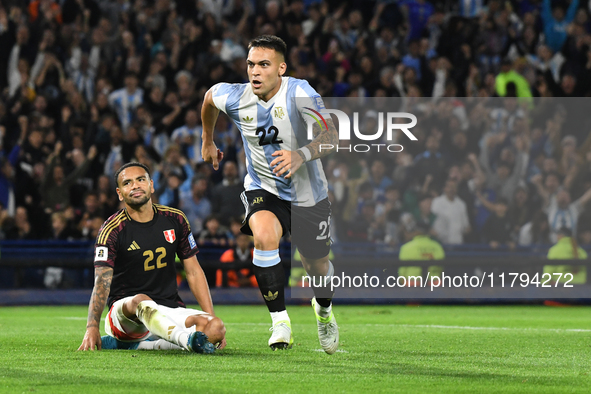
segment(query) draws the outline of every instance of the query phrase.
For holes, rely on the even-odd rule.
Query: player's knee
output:
[[[206,316],[198,315],[193,315],[186,318],[185,325],[188,328],[194,326],[195,326],[196,331],[203,331],[203,330],[206,326],[208,322],[208,318]]]
[[[322,274],[326,271],[327,265],[329,261],[329,257],[328,255],[319,259],[307,258],[301,255],[302,264],[305,270],[310,274]]]
[[[130,304],[128,305],[129,309],[129,310],[134,312],[136,311],[138,306],[142,301],[147,301],[152,299],[148,296],[144,294],[138,294],[132,298]]]
[[[255,234],[254,239],[255,248],[261,250],[273,250],[278,248],[279,246],[280,235],[276,233],[273,229],[267,229],[263,228]]]

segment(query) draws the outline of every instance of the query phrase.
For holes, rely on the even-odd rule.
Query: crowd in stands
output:
[[[589,99],[571,99],[591,95],[591,5],[581,1],[519,0],[462,0],[437,2],[422,0],[195,0],[35,0],[31,2],[3,0],[0,9],[0,235],[3,239],[94,239],[103,221],[119,208],[113,175],[122,164],[135,159],[151,168],[156,191],[154,201],[184,210],[199,243],[234,247],[244,209],[239,197],[245,172],[245,157],[238,129],[224,116],[219,117],[214,136],[225,157],[219,172],[202,162],[200,105],[205,92],[217,82],[247,82],[245,59],[248,40],[262,34],[276,34],[288,43],[288,76],[305,79],[324,97],[370,100],[374,97],[395,98],[402,108],[417,115],[421,121],[413,130],[419,141],[404,141],[402,153],[363,154],[340,152],[324,160],[333,212],[334,241],[383,243],[395,246],[405,243],[419,222],[428,224],[432,235],[444,244],[485,243],[495,249],[556,242],[556,234],[563,226],[574,231],[581,245],[591,245],[591,176],[591,123],[584,118]],[[376,129],[377,110],[364,113],[366,131]]]

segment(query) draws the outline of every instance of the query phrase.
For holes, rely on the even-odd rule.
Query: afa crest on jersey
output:
[[[165,238],[167,242],[172,243],[176,240],[175,232],[174,229],[170,229],[172,230],[167,230],[163,231]]]
[[[283,120],[285,117],[285,113],[283,107],[277,107],[275,108],[274,109],[274,117],[278,118],[281,120]]]

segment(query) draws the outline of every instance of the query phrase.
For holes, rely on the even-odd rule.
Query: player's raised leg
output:
[[[332,297],[335,293],[330,287],[330,279],[334,274],[334,268],[329,259],[328,255],[319,259],[311,259],[301,256],[303,266],[310,277],[316,277],[316,281],[313,280],[312,283],[322,283],[322,286],[312,286],[315,296],[312,300],[312,305],[317,321],[319,341],[324,351],[329,354],[335,353],[339,344],[339,332],[335,317],[332,311]],[[323,286],[326,282],[329,286]],[[324,278],[328,279],[325,282]]]
[[[279,254],[279,243],[283,233],[282,227],[277,217],[270,211],[262,210],[250,215],[249,224],[253,234],[255,247],[253,261],[255,275],[261,292],[271,315],[273,325],[272,329],[273,333],[268,343],[273,350],[291,348],[293,341],[290,319],[286,311],[284,290],[286,282],[284,271]]]

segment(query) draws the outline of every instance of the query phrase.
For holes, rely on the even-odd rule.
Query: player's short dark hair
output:
[[[141,163],[137,162],[129,162],[120,167],[116,172],[114,176],[117,187],[118,185],[118,177],[122,171],[128,168],[133,167],[140,167],[144,169],[148,175],[149,179],[151,176],[150,171],[147,166]]]
[[[272,35],[263,35],[254,39],[249,43],[248,47],[249,51],[252,48],[263,48],[272,49],[277,52],[282,54],[284,58],[287,57],[287,46],[285,42],[280,38],[276,36]]]

